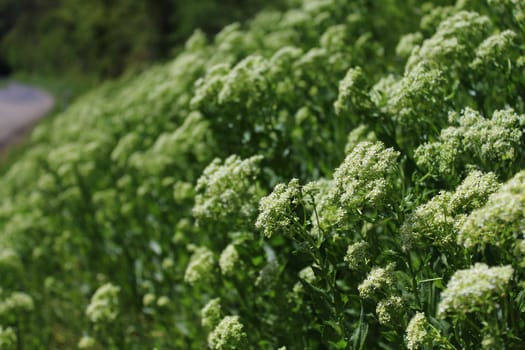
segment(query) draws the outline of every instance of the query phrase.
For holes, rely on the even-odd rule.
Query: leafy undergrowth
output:
[[[525,339],[525,146],[524,142],[525,50],[525,7],[520,0],[438,1],[421,4],[417,1],[291,0],[288,12],[263,12],[245,26],[231,24],[210,42],[198,31],[188,40],[184,51],[168,64],[153,67],[142,74],[106,84],[82,97],[50,123],[36,127],[31,137],[32,145],[0,179],[0,286],[0,349],[37,349],[271,349],[520,349]]]

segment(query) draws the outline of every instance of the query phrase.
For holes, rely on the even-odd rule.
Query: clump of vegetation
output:
[[[525,7],[521,1],[390,1],[289,0],[289,11],[263,11],[248,23],[227,25],[212,41],[197,31],[173,61],[151,68],[140,75],[105,84],[81,98],[49,124],[38,126],[31,135],[31,146],[0,178],[0,347],[23,349],[331,349],[520,349],[525,339],[524,135],[525,105]]]

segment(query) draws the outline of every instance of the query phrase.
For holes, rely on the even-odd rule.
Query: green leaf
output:
[[[365,317],[363,305],[361,305],[361,309],[359,323],[358,327],[356,329],[353,334],[351,339],[353,340],[353,349],[356,350],[363,350],[365,345],[369,327],[365,320]]]

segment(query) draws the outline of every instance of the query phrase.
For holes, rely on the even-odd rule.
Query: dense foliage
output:
[[[282,0],[195,0],[191,1],[177,0],[44,0],[0,0],[0,63],[5,62],[15,71],[44,75],[92,75],[98,78],[114,77],[129,69],[140,67],[152,61],[171,57],[171,48],[182,42],[198,27],[208,34],[216,33],[224,26],[235,20],[243,20],[263,7],[282,4]]]
[[[2,175],[0,182],[0,349],[24,349],[215,349],[521,349],[525,340],[525,4],[519,0],[470,0],[426,2],[399,0],[290,0],[287,12],[262,12],[245,26],[235,23],[224,28],[210,43],[200,31],[195,33],[172,63],[154,67],[139,76],[106,84],[82,98],[50,124],[36,127],[26,153]]]

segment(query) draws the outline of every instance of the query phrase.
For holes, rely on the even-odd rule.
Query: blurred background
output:
[[[47,115],[51,118],[67,108],[77,97],[104,81],[126,75],[132,76],[154,63],[166,61],[172,58],[181,50],[185,41],[196,29],[200,29],[210,38],[228,24],[247,20],[264,7],[282,8],[287,0],[0,0],[0,164],[5,163],[6,153],[14,154],[11,158],[16,159],[16,147],[23,144],[26,133],[41,118]]]
[[[104,79],[117,77],[125,72],[138,69],[152,62],[165,60],[173,56],[177,47],[198,27],[210,36],[229,23],[246,19],[264,7],[277,6],[282,0],[79,0],[0,0],[0,76],[16,75],[20,79],[50,86],[52,90],[65,83],[72,92],[86,89]]]

